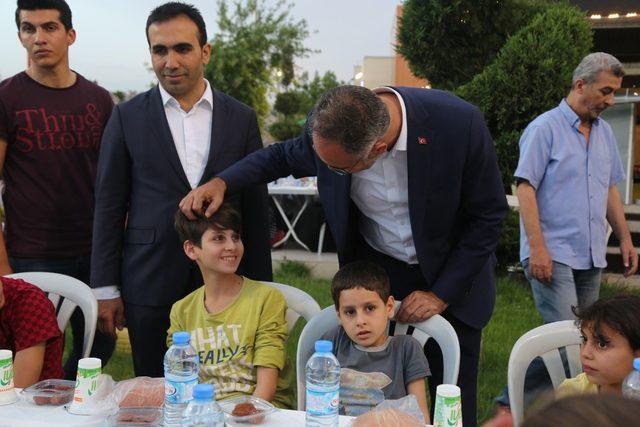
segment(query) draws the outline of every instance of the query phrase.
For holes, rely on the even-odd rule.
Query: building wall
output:
[[[396,51],[394,64],[395,72],[395,86],[403,86],[424,87],[428,85],[428,81],[417,77],[410,71],[408,63],[404,57],[397,52]],[[398,5],[396,9],[396,32],[399,27],[403,9],[402,5]]]
[[[380,56],[365,56],[363,59],[363,63],[360,69],[362,73],[362,78],[355,80],[355,83],[370,88],[375,88],[381,86],[395,85],[395,80],[394,57]]]

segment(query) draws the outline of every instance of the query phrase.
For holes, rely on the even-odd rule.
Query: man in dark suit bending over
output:
[[[179,202],[187,193],[262,145],[255,112],[232,98],[212,88],[203,77],[204,66],[209,62],[210,52],[204,21],[198,10],[189,5],[173,2],[160,6],[151,12],[147,22],[147,34],[153,67],[159,82],[158,86],[115,108],[104,134],[100,153],[96,183],[96,210],[94,223],[91,284],[99,300],[99,326],[102,331],[112,334],[126,323],[129,331],[136,376],[163,376],[163,359],[171,305],[204,283],[198,269],[185,255],[173,225],[173,218]],[[267,231],[267,194],[265,185],[247,187],[236,195],[238,207],[243,214],[243,239],[247,245],[240,271],[252,279],[271,280],[271,263]]]
[[[300,137],[257,151],[190,193],[180,203],[182,211],[190,215],[206,201],[211,202],[208,211],[213,213],[226,194],[231,195],[248,186],[291,174],[297,176],[317,175],[319,193],[336,243],[341,264],[360,259],[370,259],[384,267],[390,275],[393,296],[403,301],[397,319],[406,322],[418,322],[440,313],[451,322],[457,332],[462,352],[459,382],[462,392],[464,426],[476,426],[476,387],[481,331],[491,317],[495,296],[494,280],[495,250],[503,221],[508,209],[490,134],[478,108],[446,92],[413,88],[380,88],[373,91],[357,86],[343,86],[327,92],[314,108],[305,131]],[[442,380],[442,359],[437,345],[429,343],[426,350],[433,373],[431,393]]]

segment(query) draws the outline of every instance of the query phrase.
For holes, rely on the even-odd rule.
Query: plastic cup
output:
[[[13,351],[4,349],[0,351],[0,405],[10,404],[16,401],[18,397],[14,387],[14,380],[12,352]]]
[[[97,358],[84,358],[79,360],[74,395],[73,400],[68,410],[73,413],[80,414],[86,413],[85,407],[90,400],[97,389],[99,384],[99,379],[101,372],[101,360]]]
[[[461,396],[461,392],[459,386],[448,384],[442,384],[437,386],[436,393],[436,397],[433,423],[434,427],[462,427]]]

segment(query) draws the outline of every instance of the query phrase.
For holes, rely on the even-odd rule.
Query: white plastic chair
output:
[[[583,371],[580,360],[580,349],[581,339],[580,332],[573,320],[566,320],[542,325],[527,332],[518,339],[511,350],[508,366],[508,386],[511,412],[513,416],[514,427],[518,427],[523,420],[524,408],[524,382],[526,372],[531,362],[538,356],[542,358],[551,378],[554,389],[556,388],[567,378],[559,349],[565,347],[570,370],[570,376],[574,377]]]
[[[262,282],[281,291],[287,303],[287,308],[285,316],[288,326],[288,332],[290,333],[299,318],[302,317],[307,321],[322,311],[319,305],[312,296],[301,290],[292,286],[274,282]]]
[[[460,361],[460,348],[457,335],[451,324],[440,315],[436,315],[425,321],[410,324],[395,322],[394,335],[406,335],[410,325],[414,328],[412,335],[424,346],[428,338],[433,338],[441,348],[444,363],[443,382],[449,384],[457,384]],[[305,369],[306,363],[314,351],[315,342],[325,333],[338,326],[338,321],[334,305],[326,308],[305,325],[298,342],[296,368],[298,403],[298,410],[305,410]],[[400,306],[401,301],[396,301],[396,313]]]
[[[84,316],[83,357],[89,357],[94,338],[97,323],[98,309],[97,301],[89,286],[77,279],[63,274],[47,272],[26,272],[12,274],[5,276],[16,279],[21,279],[40,288],[46,293],[56,309],[58,326],[63,332],[76,306],[79,306]],[[59,302],[62,297],[62,303]]]

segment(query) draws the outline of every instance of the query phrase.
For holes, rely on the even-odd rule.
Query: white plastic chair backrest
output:
[[[423,322],[410,324],[394,322],[396,327],[392,329],[393,335],[405,335],[413,326],[411,333],[423,346],[429,337],[433,338],[441,348],[444,363],[443,370],[443,382],[449,384],[457,384],[460,361],[460,348],[457,335],[451,324],[440,315],[436,315]],[[302,331],[298,342],[296,367],[298,402],[298,410],[305,410],[305,369],[306,363],[314,351],[315,342],[324,334],[338,326],[337,314],[333,305],[324,309],[316,316],[308,322]],[[400,306],[401,301],[396,301],[396,313]]]
[[[83,357],[89,357],[95,333],[97,321],[98,309],[97,301],[93,293],[88,285],[77,279],[63,274],[47,272],[26,272],[7,275],[6,277],[21,279],[40,288],[46,293],[56,309],[58,326],[63,332],[76,306],[79,306],[84,316]]]
[[[566,355],[569,363],[570,377],[574,377],[582,371],[580,359],[580,349],[581,337],[580,332],[573,320],[566,320],[542,325],[527,332],[518,339],[511,350],[508,366],[508,384],[510,405],[515,427],[519,426],[523,420],[524,408],[524,381],[527,369],[532,361],[539,356],[543,359],[552,381],[553,387],[556,388],[567,378],[559,349],[566,348]]]
[[[292,286],[273,282],[262,282],[279,290],[280,290],[284,297],[287,304],[287,308],[285,316],[288,326],[288,332],[290,333],[299,318],[302,317],[307,321],[308,321],[317,314],[320,313],[321,309],[319,305],[312,296],[301,290]]]

